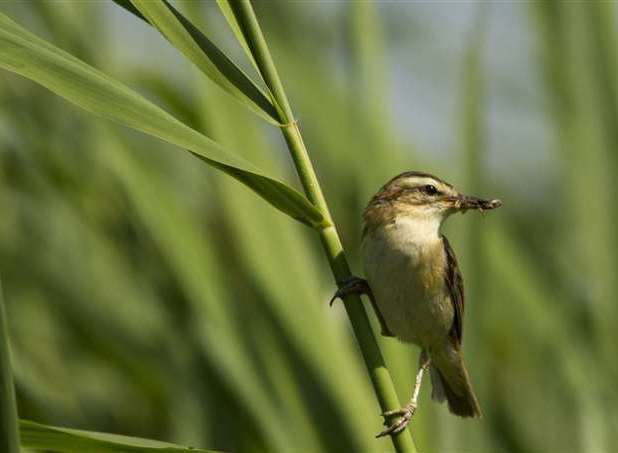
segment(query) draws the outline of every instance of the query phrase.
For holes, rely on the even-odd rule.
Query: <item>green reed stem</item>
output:
[[[5,319],[4,305],[2,295],[2,288],[0,282],[0,451],[7,453],[19,453],[19,439],[15,392],[13,382],[9,352],[8,337],[8,331]]]
[[[304,190],[309,199],[322,213],[330,225],[318,231],[322,245],[329,262],[334,279],[338,282],[352,276],[339,235],[333,221],[293,113],[273,60],[251,4],[249,0],[235,0],[232,4],[241,26],[245,33],[247,41],[261,74],[274,97],[280,117],[282,131]],[[350,295],[344,300],[344,306],[351,323],[380,406],[383,411],[393,410],[401,407],[389,372],[386,366],[366,313],[361,304],[360,296]],[[417,452],[409,431],[406,429],[391,439],[397,452]]]

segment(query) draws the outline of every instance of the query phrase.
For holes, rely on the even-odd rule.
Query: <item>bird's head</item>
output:
[[[414,171],[408,171],[397,176],[384,185],[372,198],[364,213],[365,224],[380,223],[397,218],[408,218],[418,220],[425,220],[439,224],[447,217],[456,212],[465,212],[470,209],[482,211],[498,208],[502,205],[501,201],[496,199],[489,200],[463,194],[459,192],[450,184],[430,174]]]

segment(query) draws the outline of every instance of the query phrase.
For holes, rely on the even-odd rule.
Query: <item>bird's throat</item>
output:
[[[387,229],[387,233],[393,240],[402,242],[415,248],[432,248],[437,246],[441,246],[441,241],[440,231],[441,219],[434,217],[416,217],[406,216],[395,218],[393,223]]]

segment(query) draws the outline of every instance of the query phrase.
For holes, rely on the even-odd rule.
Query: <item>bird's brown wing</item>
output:
[[[463,329],[464,303],[464,292],[463,279],[457,263],[456,257],[446,237],[442,236],[446,258],[446,268],[445,279],[446,283],[454,310],[454,319],[450,334],[456,344],[460,345],[462,341]]]

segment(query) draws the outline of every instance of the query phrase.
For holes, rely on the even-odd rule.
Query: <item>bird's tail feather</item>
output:
[[[453,345],[452,349],[450,348],[437,354],[435,352],[431,354],[432,365],[430,373],[433,389],[432,394],[433,399],[441,402],[445,400],[447,401],[450,412],[461,417],[481,417],[482,413],[477,399],[472,388],[468,373],[459,350],[455,350]]]

